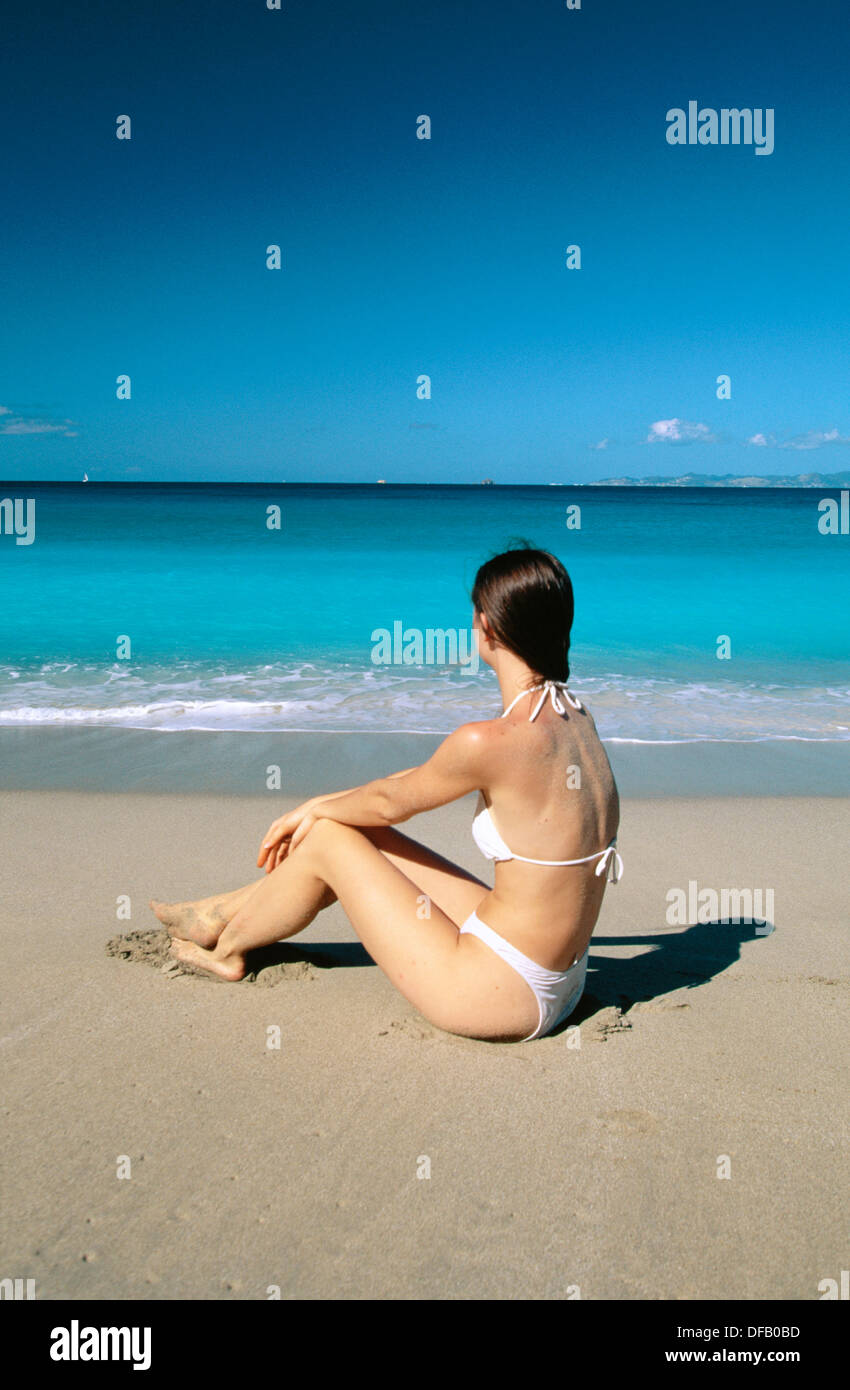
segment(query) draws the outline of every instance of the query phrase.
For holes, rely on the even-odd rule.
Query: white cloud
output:
[[[827,431],[809,430],[804,434],[796,436],[782,443],[779,447],[800,450],[811,450],[830,444],[850,444],[850,437],[841,437],[837,429]]]
[[[592,450],[603,450],[607,448],[610,439],[606,438],[597,443],[590,446]]]
[[[850,437],[840,435],[836,427],[829,431],[811,430],[783,441],[778,440],[773,433],[766,435],[760,432],[747,439],[748,444],[757,446],[799,450],[812,450],[831,444],[850,444]]]
[[[0,434],[11,435],[20,435],[56,433],[69,437],[76,437],[77,432],[67,428],[76,422],[69,419],[55,423],[48,420],[22,416],[14,413],[10,407],[0,406],[0,416],[9,417],[0,420]]]
[[[685,444],[695,442],[715,442],[715,437],[705,424],[686,421],[678,418],[667,420],[660,420],[651,424],[646,443],[663,442]]]

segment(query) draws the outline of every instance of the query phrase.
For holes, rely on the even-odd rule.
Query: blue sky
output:
[[[58,4],[6,3],[0,93],[7,202],[0,259],[0,478],[178,480],[589,482],[602,477],[693,472],[778,474],[850,468],[850,391],[846,59],[850,24],[844,4],[584,0],[577,11],[556,0],[429,0],[428,4],[286,0],[278,13],[261,1]],[[703,108],[773,109],[775,151],[759,157],[751,146],[668,145],[666,112],[693,99]],[[132,141],[115,139],[116,117],[131,115]],[[266,246],[281,245],[283,269],[266,269]],[[582,269],[565,269],[566,247],[581,246]],[[132,400],[116,400],[116,377],[131,377]],[[715,398],[719,374],[731,376],[732,399]],[[432,139],[416,139],[416,118],[430,115]],[[431,376],[432,399],[416,399],[419,375]]]

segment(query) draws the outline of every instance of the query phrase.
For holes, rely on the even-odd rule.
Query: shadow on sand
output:
[[[320,969],[367,967],[375,964],[360,942],[344,943],[325,943],[321,945],[301,944],[283,942],[253,950],[246,958],[248,970],[247,979],[260,977],[263,972],[282,967],[292,967],[303,964]]]
[[[651,948],[628,960],[595,954],[592,940],[585,993],[574,1011],[553,1035],[588,1019],[601,1010],[612,1007],[624,1013],[636,1003],[647,1003],[683,988],[698,988],[740,959],[741,943],[769,936],[774,929],[772,923],[757,924],[741,920],[715,921],[643,935],[607,936],[597,941],[599,946],[643,946]],[[318,969],[363,967],[375,964],[360,942],[314,945],[281,943],[252,952],[248,959],[249,972],[254,978],[275,967],[292,967],[301,961]]]
[[[607,936],[597,941],[599,946],[647,946],[651,948],[632,958],[616,958],[595,954],[592,940],[585,991],[577,1007],[567,1020],[553,1031],[553,1035],[585,1021],[602,1009],[614,1007],[624,1013],[636,1003],[647,1003],[683,988],[692,989],[704,984],[740,959],[741,943],[769,936],[775,928],[771,923],[758,924],[742,920],[717,920],[645,935]]]

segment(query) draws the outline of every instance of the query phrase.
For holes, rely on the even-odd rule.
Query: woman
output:
[[[480,656],[495,670],[505,708],[500,718],[467,724],[446,738],[428,762],[351,790],[313,798],[272,823],[257,857],[267,876],[237,891],[191,904],[150,904],[171,933],[174,957],[229,982],[244,978],[248,951],[296,935],[333,901],[340,902],[369,954],[416,1009],[441,1030],[483,1039],[522,1041],[547,1034],[573,1011],[584,989],[588,948],[609,876],[615,882],[623,868],[616,849],[619,807],[615,781],[591,716],[566,690],[573,597],[570,580],[559,560],[540,550],[518,549],[495,556],[478,570],[472,596]],[[496,861],[493,890],[480,880],[391,827],[474,792],[480,793],[472,834],[485,856]]]

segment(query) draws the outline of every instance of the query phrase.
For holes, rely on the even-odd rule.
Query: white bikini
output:
[[[589,949],[564,972],[554,972],[541,966],[523,954],[486,924],[473,912],[460,928],[460,932],[476,935],[526,980],[538,1001],[539,1025],[524,1041],[548,1034],[575,1009],[584,991]],[[472,825],[473,838],[486,858],[500,862],[513,859],[530,864],[548,866],[572,866],[600,859],[595,872],[598,877],[607,872],[609,881],[616,883],[623,875],[623,861],[617,849],[616,835],[605,849],[579,859],[556,861],[529,858],[511,851],[494,825],[490,811],[485,805],[483,795],[479,793],[479,801]],[[564,684],[547,680],[543,685],[520,692],[503,713],[504,719],[526,694],[543,691],[529,718],[535,720],[548,697],[557,713],[566,714],[560,695],[573,709],[582,710],[581,703],[570,695]]]

